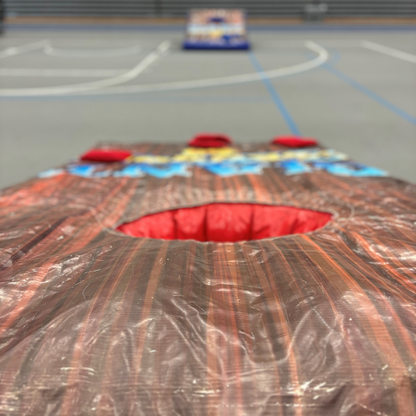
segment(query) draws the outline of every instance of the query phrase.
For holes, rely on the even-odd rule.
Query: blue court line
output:
[[[248,56],[252,64],[255,69],[261,76],[262,81],[269,93],[272,99],[279,110],[281,114],[292,133],[298,136],[302,135],[298,127],[283,102],[273,85],[269,78],[265,75],[264,70],[259,62],[255,56],[253,52],[249,52]]]
[[[331,65],[327,63],[323,65],[323,68],[354,88],[384,107],[400,117],[413,124],[416,125],[416,118],[387,100],[368,88],[351,78]]]

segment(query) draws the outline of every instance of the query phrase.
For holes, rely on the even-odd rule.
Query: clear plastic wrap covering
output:
[[[0,415],[196,415],[235,415],[354,416],[358,415],[405,416],[416,415],[416,186],[379,174],[370,168],[337,161],[308,160],[302,171],[293,171],[295,156],[283,158],[293,164],[276,165],[278,157],[266,153],[284,150],[267,145],[237,147],[239,152],[258,152],[249,157],[270,161],[249,171],[239,165],[237,173],[231,175],[227,164],[219,175],[198,160],[179,169],[169,157],[183,153],[183,147],[163,145],[125,145],[136,157],[136,165],[116,161],[97,167],[70,164],[0,193]],[[135,238],[115,231],[122,224],[156,212],[222,202],[287,206],[332,213],[332,221],[315,232],[251,241],[221,243]],[[158,156],[163,163],[172,162],[169,167],[152,165]]]

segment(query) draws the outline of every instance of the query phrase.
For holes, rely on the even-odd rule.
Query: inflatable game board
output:
[[[186,28],[186,38],[183,45],[184,49],[213,49],[236,50],[245,50],[249,49],[249,43],[247,39],[246,20],[245,11],[238,9],[194,9],[190,11]]]
[[[416,186],[390,177],[382,170],[356,163],[340,152],[320,147],[314,140],[281,137],[272,143],[235,145],[224,135],[201,135],[187,145],[144,144],[99,146],[67,165],[41,173],[39,177],[0,192],[0,415],[294,415],[303,416],[416,415]]]

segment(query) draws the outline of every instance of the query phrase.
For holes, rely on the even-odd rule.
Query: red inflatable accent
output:
[[[273,139],[272,142],[274,144],[281,145],[294,148],[298,148],[316,146],[318,145],[318,141],[312,138],[302,138],[294,136],[281,136]]]
[[[249,204],[212,204],[207,207],[206,224],[206,241],[223,242],[233,242],[251,240],[251,227],[253,211],[253,206]]]
[[[273,206],[253,204],[230,204],[217,203],[191,208],[183,208],[159,213],[146,216],[134,221],[120,225],[117,230],[128,235],[141,238],[145,237],[150,238],[170,240],[187,240],[191,239],[203,242],[207,241],[216,242],[233,242],[262,239],[311,232],[323,227],[332,219],[332,215],[328,213],[285,206]]]
[[[81,161],[89,161],[109,163],[112,162],[119,162],[124,160],[133,154],[129,151],[121,149],[92,149],[81,156]]]
[[[232,139],[228,136],[224,134],[218,133],[202,133],[195,136],[189,141],[188,145],[194,147],[206,148],[213,147],[217,148],[230,146],[232,143]]]

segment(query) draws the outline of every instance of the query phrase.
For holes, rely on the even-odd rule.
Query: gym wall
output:
[[[6,12],[8,16],[56,16],[115,17],[145,17],[149,16],[172,17],[184,16],[188,9],[193,7],[210,8],[230,8],[234,7],[245,8],[251,17],[302,17],[304,6],[310,2],[306,0],[206,0],[5,0]],[[329,6],[328,17],[416,17],[416,0],[323,0]]]

